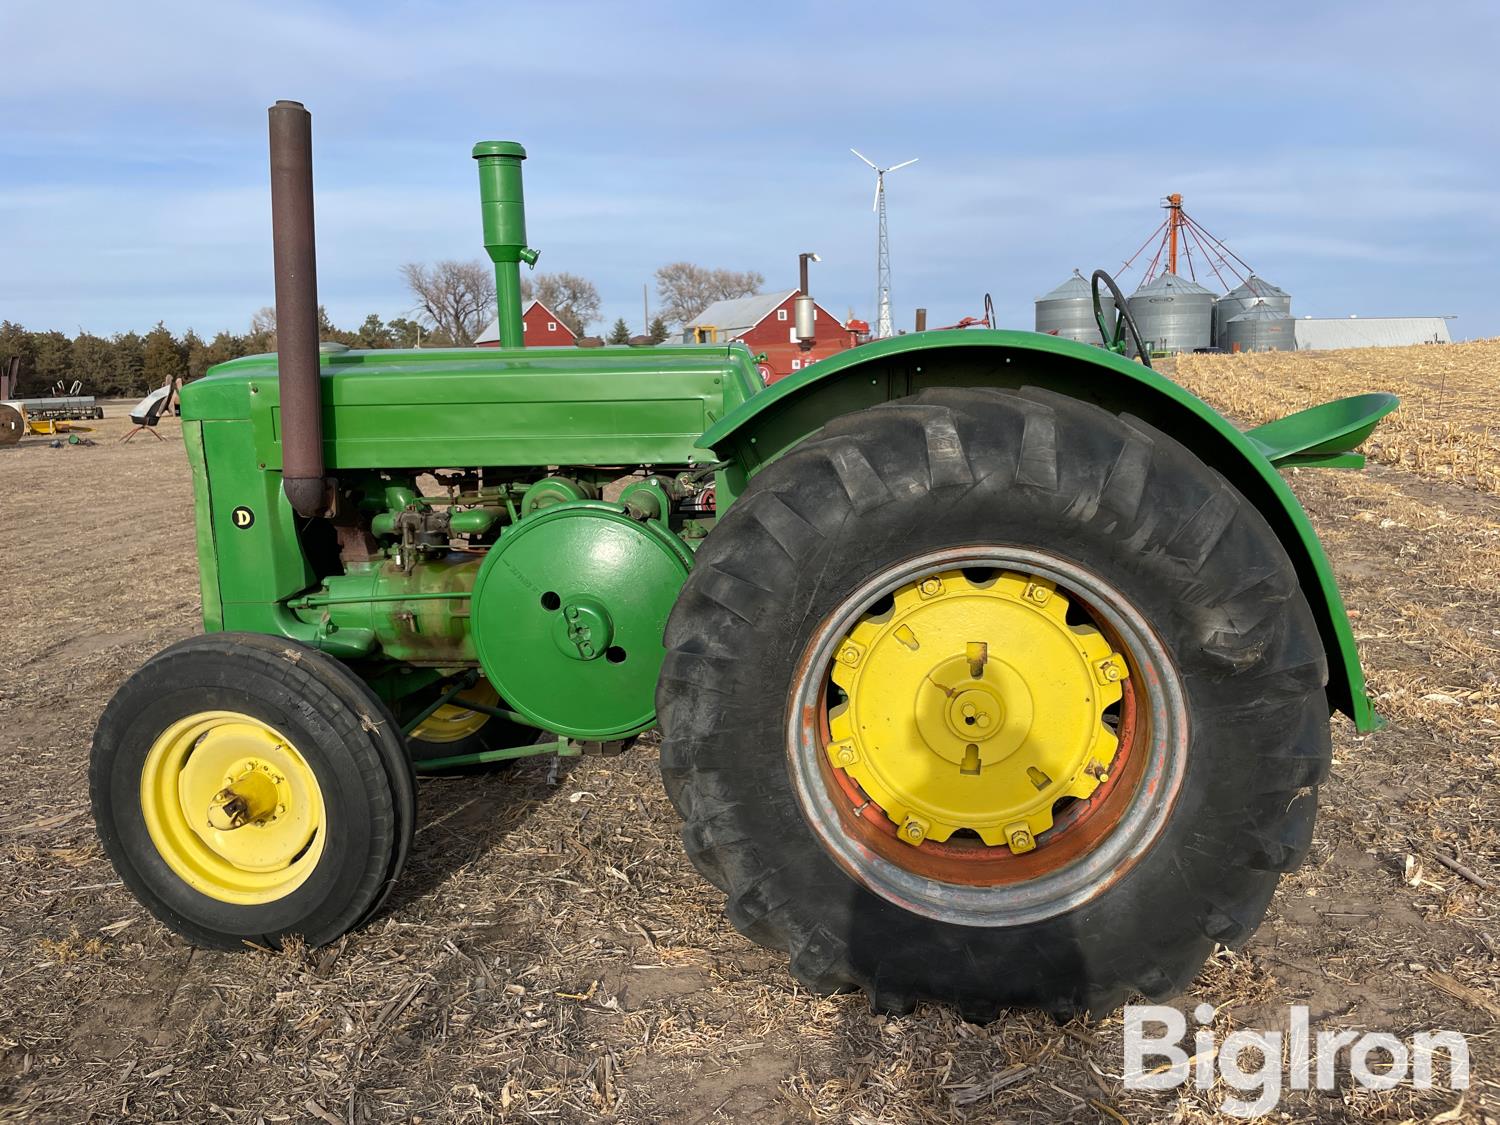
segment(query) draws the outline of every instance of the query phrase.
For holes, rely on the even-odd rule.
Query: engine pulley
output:
[[[505,530],[479,570],[472,597],[472,634],[484,673],[509,707],[549,730],[577,739],[606,740],[636,734],[655,723],[654,693],[664,653],[662,639],[666,621],[693,561],[690,549],[659,522],[633,519],[621,505],[596,500],[555,504]]]

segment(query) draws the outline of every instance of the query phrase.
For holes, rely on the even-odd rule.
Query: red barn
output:
[[[798,290],[717,301],[684,327],[681,340],[690,343],[724,343],[742,340],[755,354],[764,353],[770,373],[766,381],[773,382],[787,376],[814,362],[855,346],[859,342],[856,336],[823,307],[814,303],[815,342],[811,350],[804,353],[797,342],[794,305]]]
[[[525,347],[570,346],[576,343],[576,334],[546,306],[537,300],[531,300],[523,310],[524,342]],[[498,320],[494,320],[475,340],[475,346],[499,346]]]

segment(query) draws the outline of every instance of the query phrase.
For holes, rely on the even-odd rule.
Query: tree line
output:
[[[161,322],[143,334],[133,331],[104,336],[82,331],[73,337],[59,331],[31,330],[9,320],[0,321],[0,368],[19,355],[21,378],[15,393],[29,397],[45,395],[56,384],[80,384],[79,393],[105,397],[135,397],[178,377],[197,379],[211,366],[242,356],[276,350],[275,309],[267,307],[255,312],[245,333],[220,331],[207,339],[191,328],[178,337]],[[409,263],[400,272],[417,303],[413,317],[400,316],[387,320],[371,312],[356,329],[336,326],[320,306],[320,338],[366,349],[471,345],[493,319],[495,304],[494,276],[489,262],[443,261],[431,264]],[[659,310],[646,333],[654,344],[665,341],[673,328],[688,323],[714,301],[756,294],[765,282],[758,272],[704,268],[684,261],[661,266],[655,273]],[[601,300],[597,287],[589,279],[563,271],[522,276],[523,301],[539,300],[580,337],[599,319]],[[628,343],[634,336],[624,317],[618,318],[606,336],[607,343]]]
[[[247,332],[240,334],[222,330],[208,340],[191,328],[178,337],[161,322],[144,334],[132,331],[103,336],[83,331],[72,337],[62,332],[30,330],[9,320],[0,321],[0,368],[14,355],[21,359],[18,395],[35,398],[47,394],[55,384],[80,384],[79,393],[101,397],[136,397],[177,377],[197,378],[213,365],[246,355],[272,351],[275,347],[275,311],[268,308],[256,313]],[[423,345],[430,337],[418,322],[399,317],[387,322],[372,312],[356,330],[335,327],[320,307],[320,338],[364,348],[413,347],[421,333]]]

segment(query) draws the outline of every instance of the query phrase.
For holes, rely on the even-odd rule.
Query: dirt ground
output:
[[[0,451],[0,623],[0,1120],[53,1121],[720,1121],[1215,1121],[1226,1089],[1137,1092],[1122,1088],[1121,1018],[1066,1024],[1018,1011],[980,1028],[932,1005],[903,1018],[872,1017],[861,995],[817,998],[798,989],[775,954],[740,938],[683,855],[649,744],[617,759],[533,760],[505,776],[422,781],[415,853],[394,899],[371,925],[330,949],[230,955],[192,951],[133,902],[102,857],[87,810],[86,761],[94,721],[117,684],[159,648],[200,628],[187,467],[177,422],[121,446],[124,418],[110,418],[93,433],[99,445],[53,448],[42,438]],[[1334,768],[1308,865],[1284,881],[1265,925],[1241,952],[1219,952],[1177,1006],[1214,1005],[1213,1030],[1283,1027],[1288,1004],[1307,1004],[1314,1030],[1463,1031],[1469,1039],[1474,1074],[1468,1092],[1354,1089],[1343,1065],[1336,1091],[1286,1094],[1278,1120],[1482,1121],[1500,1117],[1500,799],[1500,500],[1482,474],[1428,472],[1390,456],[1361,474],[1303,470],[1292,479],[1335,561],[1387,730],[1362,738],[1337,719]],[[1281,399],[1286,368],[1225,356],[1183,372],[1196,389],[1259,421],[1241,393],[1246,380]],[[1496,389],[1500,344],[1471,353],[1473,385]],[[1456,390],[1403,385],[1408,418]],[[1493,468],[1496,452],[1486,429],[1476,455]],[[1344,393],[1384,387],[1354,372]]]

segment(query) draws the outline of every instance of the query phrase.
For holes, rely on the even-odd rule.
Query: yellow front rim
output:
[[[206,710],[183,718],[166,729],[151,745],[142,768],[140,796],[145,827],[162,860],[186,883],[209,898],[237,905],[256,905],[282,898],[304,883],[316,867],[324,849],[326,814],[322,791],[310,766],[291,742],[270,726],[244,713]]]
[[[1052,827],[1054,805],[1065,798],[1087,798],[1106,780],[1119,743],[1104,713],[1121,700],[1128,664],[1093,625],[1069,623],[1069,598],[1047,579],[1003,570],[976,582],[959,570],[944,570],[896,589],[889,607],[861,618],[835,649],[831,678],[846,697],[828,709],[830,763],[848,774],[898,827],[898,838],[916,847],[925,840],[944,841],[962,829],[1018,854],[1035,849],[1037,837]]]
[[[412,739],[430,743],[445,744],[458,742],[476,733],[492,719],[489,714],[450,703],[440,707],[411,732]],[[487,681],[482,682],[454,697],[457,702],[468,701],[491,707],[499,707],[500,696]]]

